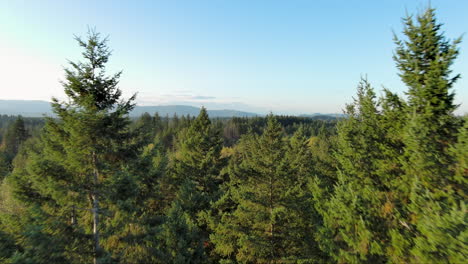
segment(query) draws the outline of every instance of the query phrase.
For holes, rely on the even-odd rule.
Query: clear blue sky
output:
[[[126,96],[138,91],[138,103],[147,105],[168,104],[204,105],[211,109],[230,108],[264,113],[271,110],[276,113],[340,113],[346,103],[351,102],[360,77],[366,75],[378,91],[385,87],[402,94],[405,89],[398,77],[392,58],[392,30],[401,36],[401,17],[407,13],[415,13],[425,8],[429,1],[410,0],[352,1],[251,1],[74,1],[38,1],[0,0],[0,79],[1,90],[0,99],[30,99],[49,100],[51,96],[63,97],[62,89],[58,81],[64,77],[62,67],[67,65],[67,59],[75,60],[80,58],[80,50],[73,38],[73,34],[85,36],[88,26],[95,27],[98,31],[110,36],[110,47],[114,50],[110,65],[110,71],[124,70],[120,86]],[[436,7],[439,21],[445,24],[444,30],[450,39],[468,32],[468,1],[432,0],[431,5]],[[468,80],[468,36],[465,36],[460,55],[453,69],[463,75],[455,87],[457,102],[462,104],[458,113],[468,113]]]

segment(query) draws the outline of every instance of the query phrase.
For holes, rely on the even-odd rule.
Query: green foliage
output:
[[[28,132],[26,131],[25,124],[23,119],[20,115],[7,129],[5,134],[2,139],[2,151],[6,153],[10,158],[11,161],[18,152],[19,148],[24,141],[28,138]]]
[[[222,142],[219,131],[214,129],[208,116],[205,108],[202,108],[198,117],[191,123],[189,127],[183,130],[178,136],[175,147],[175,151],[171,156],[168,173],[170,184],[174,188],[171,192],[176,193],[181,185],[187,180],[193,181],[196,186],[196,190],[203,197],[203,201],[196,205],[197,207],[196,212],[208,209],[210,201],[216,199],[218,192],[218,186],[221,181],[220,172],[224,165],[224,161],[221,156]]]
[[[204,251],[204,244],[202,232],[198,227],[193,218],[194,211],[198,206],[202,197],[198,196],[193,183],[188,181],[182,185],[177,198],[173,203],[168,213],[164,223],[160,228],[161,230],[159,234],[161,242],[159,246],[161,252],[163,252],[163,261],[170,261],[172,263],[206,263],[206,257]]]
[[[385,262],[406,263],[456,263],[466,259],[466,236],[465,187],[463,166],[467,150],[462,150],[464,130],[457,132],[460,122],[452,113],[457,108],[453,103],[453,94],[449,91],[459,76],[450,77],[450,67],[458,53],[456,46],[460,40],[450,43],[440,32],[440,25],[436,22],[433,9],[429,8],[414,20],[411,16],[404,19],[406,40],[402,41],[395,37],[397,49],[394,57],[402,79],[409,88],[407,102],[385,89],[383,97],[377,101],[374,91],[364,79],[359,86],[357,100],[345,110],[348,118],[338,124],[337,148],[334,155],[338,165],[337,177],[333,190],[329,186],[330,178],[319,173],[310,185],[312,192],[320,197],[314,199],[316,207],[323,219],[319,242],[323,250],[327,251],[336,261],[350,263],[381,263]]]
[[[204,107],[196,118],[185,116],[162,117],[146,113],[132,122],[128,117],[135,97],[122,101],[118,83],[121,72],[108,76],[105,67],[110,55],[106,40],[92,30],[86,40],[76,38],[83,51],[84,62],[70,62],[63,84],[68,99],[65,103],[53,98],[55,118],[33,119],[0,115],[0,263],[90,263],[96,255],[99,264],[110,263],[461,263],[468,259],[468,241],[466,208],[468,176],[468,117],[456,117],[453,87],[460,75],[452,75],[451,66],[458,54],[459,38],[451,42],[444,37],[433,9],[429,8],[421,14],[404,18],[404,39],[394,38],[397,46],[394,56],[401,78],[408,88],[405,99],[385,88],[380,98],[364,77],[359,84],[354,102],[346,107],[344,118],[318,118],[282,116],[222,119],[210,119]],[[93,222],[100,232],[92,231]]]
[[[8,259],[12,256],[16,249],[15,246],[15,242],[13,238],[8,234],[2,231],[0,231],[0,263],[7,263]],[[1,223],[0,222],[0,227],[2,227]]]
[[[448,41],[443,35],[441,28],[441,24],[437,23],[435,16],[435,9],[428,8],[416,17],[408,16],[403,19],[405,40],[400,40],[395,34],[394,38],[397,46],[394,57],[403,82],[408,86],[408,102],[410,109],[419,114],[431,115],[437,119],[451,113],[457,107],[453,102],[454,94],[448,91],[461,76],[458,74],[450,78],[452,72],[450,68],[458,54],[457,46],[461,41],[461,37],[452,42]]]
[[[358,93],[354,104],[347,106],[347,119],[340,122],[338,128],[337,148],[335,155],[338,166],[337,179],[335,187],[330,194],[321,194],[328,200],[317,207],[323,218],[323,224],[320,240],[322,248],[327,251],[339,262],[356,263],[381,263],[386,261],[385,253],[386,241],[388,241],[387,229],[392,226],[393,222],[390,216],[392,212],[393,198],[390,191],[392,166],[387,163],[391,160],[390,153],[384,150],[389,146],[386,131],[382,127],[383,120],[377,105],[374,91],[367,80],[363,79],[358,87]],[[315,191],[320,193],[318,182],[323,181],[320,174],[312,186]]]
[[[457,44],[462,40],[460,38],[450,42],[441,34],[441,25],[437,23],[433,9],[429,9],[416,17],[416,24],[411,17],[405,19],[405,34],[409,41],[397,41],[397,55],[395,59],[403,80],[409,88],[408,94],[407,121],[405,125],[402,140],[405,146],[404,150],[403,167],[405,176],[409,185],[409,200],[406,210],[408,210],[404,221],[413,234],[405,236],[407,240],[405,244],[413,246],[409,251],[402,250],[402,258],[407,257],[413,262],[454,262],[467,257],[463,255],[465,244],[459,240],[466,239],[465,213],[463,212],[466,198],[464,188],[452,168],[456,165],[456,161],[449,150],[457,142],[457,131],[460,123],[453,113],[457,106],[453,103],[454,94],[449,90],[461,75],[450,76],[452,72],[450,68],[458,54]]]
[[[291,139],[291,146],[283,138],[283,132],[281,127],[274,117],[270,114],[266,128],[261,136],[250,135],[243,138],[239,146],[236,155],[229,167],[230,180],[227,184],[228,190],[215,206],[218,210],[218,216],[212,223],[215,232],[209,237],[215,245],[215,252],[226,258],[234,259],[240,262],[269,263],[277,261],[297,261],[320,255],[315,251],[312,230],[312,214],[310,205],[307,201],[308,196],[303,187],[310,171],[309,165],[302,162],[309,156],[306,137],[300,132]],[[288,166],[295,163],[301,166]]]
[[[107,48],[106,40],[101,40],[98,34],[91,31],[87,41],[77,40],[84,49],[83,55],[86,62],[71,63],[71,69],[66,69],[66,80],[62,83],[70,101],[62,104],[54,98],[52,105],[57,119],[49,118],[35,150],[29,149],[24,167],[15,171],[12,180],[16,196],[27,205],[30,222],[26,223],[21,238],[22,257],[36,256],[35,263],[42,263],[48,259],[39,252],[42,248],[46,249],[53,243],[56,250],[56,262],[61,263],[65,262],[72,263],[89,262],[93,252],[90,234],[90,208],[97,208],[95,201],[100,196],[102,221],[99,227],[102,234],[104,248],[111,249],[111,245],[106,244],[106,240],[112,233],[121,231],[113,227],[111,219],[116,217],[119,211],[127,209],[121,206],[121,202],[134,194],[125,192],[120,186],[131,187],[131,178],[122,178],[121,170],[125,171],[124,166],[133,156],[130,140],[128,113],[133,107],[132,100],[118,102],[121,92],[116,87],[120,73],[110,77],[105,76],[105,65],[110,54]],[[54,263],[53,253],[48,263]],[[69,221],[73,214],[73,226]],[[102,251],[101,260],[106,259]],[[113,194],[121,191],[118,197]]]
[[[463,162],[466,151],[457,149],[462,145],[456,140],[463,142],[463,131],[457,132],[460,121],[452,114],[456,107],[453,103],[453,94],[449,91],[459,76],[450,77],[450,67],[458,53],[456,46],[460,40],[449,43],[440,32],[440,25],[436,23],[433,8],[417,16],[416,23],[411,16],[404,19],[406,42],[396,39],[397,49],[394,57],[402,79],[408,86],[408,98],[406,102],[387,90],[379,101],[365,79],[358,88],[358,94],[354,104],[347,107],[348,118],[339,123],[335,157],[338,164],[337,180],[333,189],[323,190],[325,179],[319,174],[311,185],[313,192],[320,195],[320,199],[315,199],[316,207],[324,219],[319,241],[322,248],[338,262],[355,263],[381,263],[385,262],[406,263],[433,263],[456,262],[466,259],[466,235],[465,188],[457,160]]]
[[[225,162],[221,156],[222,140],[219,130],[215,129],[211,123],[205,108],[202,108],[197,118],[190,123],[190,126],[181,131],[177,138],[175,146],[175,150],[171,155],[168,167],[168,172],[167,176],[163,182],[163,186],[167,186],[165,193],[169,201],[175,200],[180,202],[185,214],[198,226],[199,230],[200,240],[207,244],[209,232],[205,223],[198,218],[198,215],[209,209],[211,202],[216,200],[219,196],[219,184],[223,181],[220,174]],[[189,193],[187,189],[188,187],[187,183],[193,184]],[[205,247],[206,255],[209,255],[210,247]],[[195,197],[197,200],[190,200]],[[179,195],[174,198],[174,194]]]
[[[0,179],[2,179],[10,173],[12,167],[10,161],[8,157],[4,152],[0,152]]]
[[[25,142],[29,135],[25,128],[25,124],[23,119],[20,115],[12,124],[8,126],[4,135],[3,134],[2,143],[0,147],[0,180],[12,171],[12,162],[14,158],[17,154],[21,145]]]

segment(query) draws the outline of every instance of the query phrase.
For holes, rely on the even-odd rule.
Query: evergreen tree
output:
[[[193,220],[193,215],[198,212],[196,211],[203,198],[197,191],[194,183],[188,180],[181,187],[176,198],[168,212],[167,216],[163,225],[161,226],[159,236],[161,241],[159,246],[160,250],[163,254],[162,262],[179,263],[206,263],[206,258],[204,250],[204,244],[203,237],[197,223]]]
[[[319,231],[321,218],[314,206],[314,195],[308,186],[313,179],[313,175],[316,170],[316,163],[314,162],[313,155],[309,146],[309,140],[306,136],[305,131],[305,127],[301,125],[290,139],[287,145],[287,149],[285,157],[289,172],[292,181],[287,196],[290,201],[288,205],[293,213],[289,223],[289,231],[290,233],[288,238],[294,246],[289,249],[287,254],[291,256],[298,257],[303,263],[323,263],[329,261],[328,257],[324,253],[320,248],[316,240],[318,239],[317,235]]]
[[[405,25],[404,33],[408,40],[402,41],[395,37],[397,46],[396,53],[394,57],[402,79],[408,88],[408,120],[405,134],[406,154],[408,159],[407,170],[409,174],[415,175],[423,181],[433,185],[437,189],[443,182],[449,165],[451,161],[446,152],[447,146],[455,142],[458,123],[453,113],[457,106],[453,103],[454,95],[450,90],[455,82],[459,79],[460,75],[450,76],[452,72],[450,68],[458,54],[457,46],[461,39],[456,39],[452,43],[443,36],[441,30],[441,24],[437,23],[434,9],[429,8],[424,12],[416,17],[416,21],[410,16],[404,19]]]
[[[448,153],[454,161],[447,170],[443,184],[437,189],[417,176],[413,181],[410,197],[410,203],[408,207],[411,212],[411,217],[408,221],[413,229],[413,235],[408,237],[409,242],[415,243],[408,254],[411,256],[410,261],[414,262],[437,263],[463,263],[468,257],[467,253],[468,247],[466,241],[468,241],[468,235],[466,227],[466,209],[468,174],[466,162],[468,156],[467,145],[467,136],[468,126],[465,119],[464,126],[460,126],[457,142],[448,148]]]
[[[468,179],[467,176],[468,170],[468,115],[463,116],[463,125],[459,128],[457,141],[449,150],[450,154],[455,161],[455,163],[451,169],[454,173],[453,181],[461,185],[467,183]],[[458,189],[462,190],[461,188]]]
[[[456,161],[449,150],[457,141],[457,131],[460,123],[453,113],[457,107],[454,103],[454,93],[450,91],[460,75],[451,76],[452,72],[451,67],[458,54],[458,45],[462,39],[451,41],[446,39],[441,31],[441,25],[436,21],[434,9],[429,8],[415,18],[411,17],[404,18],[405,26],[404,34],[408,38],[404,41],[396,39],[397,46],[395,60],[403,82],[408,86],[407,120],[403,130],[404,158],[402,158],[408,201],[405,205],[408,212],[401,221],[407,226],[405,232],[393,233],[392,240],[398,241],[401,260],[411,262],[451,262],[467,257],[462,254],[464,246],[457,240],[466,236],[463,222],[466,197],[464,188],[452,169]]]
[[[0,263],[8,263],[7,261],[10,259],[16,250],[15,243],[14,239],[8,234],[2,231],[0,231]],[[0,222],[0,228],[2,228],[2,224]]]
[[[325,205],[318,208],[322,215],[324,223],[322,231],[322,236],[319,240],[323,248],[327,251],[339,262],[358,263],[382,263],[386,261],[386,249],[388,237],[386,230],[392,223],[390,215],[392,207],[392,198],[389,191],[391,187],[390,170],[391,166],[384,166],[389,159],[388,152],[383,151],[388,144],[387,136],[382,127],[382,118],[376,102],[375,93],[367,80],[363,79],[358,87],[358,94],[354,104],[348,105],[346,113],[348,118],[340,122],[338,128],[338,144],[335,156],[338,163],[338,170],[336,186],[329,197]]]
[[[52,106],[57,118],[49,118],[35,150],[30,150],[25,170],[19,170],[13,178],[17,196],[29,207],[30,222],[21,240],[30,244],[23,244],[24,256],[35,255],[34,263],[75,263],[90,262],[90,258],[94,258],[94,263],[102,263],[108,254],[102,248],[112,250],[112,245],[106,240],[112,233],[121,231],[113,228],[112,223],[122,210],[120,203],[128,198],[124,192],[117,196],[113,193],[119,190],[114,185],[123,180],[128,185],[132,178],[127,176],[125,166],[134,156],[135,151],[129,146],[132,136],[129,132],[128,112],[133,108],[133,97],[127,101],[120,101],[121,91],[117,88],[120,72],[111,76],[106,75],[105,67],[110,55],[106,39],[102,39],[98,33],[90,31],[87,41],[77,38],[78,43],[83,49],[84,62],[70,62],[71,67],[65,70],[65,80],[62,84],[69,101],[65,103],[54,98]],[[56,258],[40,258],[39,250],[53,244],[57,254]]]
[[[12,124],[8,126],[6,131],[2,139],[2,143],[0,149],[0,180],[12,171],[12,162],[14,158],[17,154],[21,145],[25,142],[29,135],[26,130],[23,118],[20,115]]]
[[[210,237],[215,244],[215,251],[224,257],[234,259],[239,262],[256,263],[266,263],[286,261],[295,262],[303,260],[313,260],[318,254],[314,252],[313,243],[314,236],[310,234],[311,212],[307,202],[307,196],[304,192],[305,180],[310,169],[304,166],[303,162],[307,157],[307,147],[305,137],[299,134],[292,139],[290,149],[283,139],[282,127],[272,115],[269,115],[266,129],[261,136],[252,135],[242,138],[239,147],[237,157],[232,159],[230,167],[230,180],[225,195],[216,203],[215,207],[218,211],[218,220],[213,220],[214,232]],[[290,168],[289,162],[297,166]]]
[[[198,117],[192,122],[190,126],[179,134],[176,145],[176,149],[172,156],[169,166],[169,171],[172,183],[177,190],[185,181],[189,180],[194,182],[197,190],[201,195],[205,197],[204,202],[198,204],[198,211],[209,209],[209,202],[213,200],[218,194],[218,186],[220,182],[220,172],[225,161],[221,157],[222,141],[219,131],[215,130],[212,125],[205,108],[202,108]]]
[[[0,181],[11,172],[11,165],[7,154],[3,152],[0,151]]]
[[[428,9],[416,19],[417,25],[411,16],[405,19],[406,42],[396,39],[397,47],[395,57],[402,79],[408,86],[408,102],[386,90],[378,105],[373,91],[365,81],[360,85],[356,103],[347,107],[348,118],[338,125],[338,144],[335,156],[338,163],[338,176],[335,188],[327,193],[322,190],[323,180],[318,177],[312,185],[313,192],[319,194],[324,203],[314,202],[323,218],[322,236],[319,240],[322,247],[338,261],[357,263],[395,262],[400,263],[454,262],[464,258],[464,224],[465,192],[458,176],[454,172],[457,148],[449,151],[456,141],[459,120],[452,113],[456,109],[450,89],[460,76],[450,77],[450,67],[458,52],[456,46],[459,40],[449,43],[440,32],[440,25],[436,23],[433,9]]]
[[[184,206],[182,208],[192,222],[198,226],[200,238],[205,244],[206,256],[210,255],[209,234],[206,224],[200,217],[206,211],[210,209],[210,203],[219,197],[219,185],[222,180],[220,173],[224,166],[225,160],[221,157],[222,139],[218,130],[213,127],[207,113],[206,109],[202,108],[198,117],[178,134],[175,146],[175,152],[171,154],[168,166],[168,170],[167,177],[163,180],[162,185],[167,202],[174,206],[173,204],[178,198],[174,197],[174,194],[183,193],[187,182],[192,182],[195,186],[193,189],[194,195],[198,198],[197,202],[188,207]]]
[[[315,120],[303,117],[275,116],[210,120],[204,107],[196,118],[175,115],[171,118],[144,114],[132,124],[128,116],[133,107],[134,97],[123,101],[118,85],[120,73],[108,76],[105,69],[110,55],[106,40],[91,30],[87,40],[76,38],[83,51],[84,62],[71,62],[62,84],[69,100],[63,103],[54,98],[52,105],[56,118],[47,118],[45,126],[35,138],[41,122],[27,118],[28,130],[22,117],[0,116],[0,263],[133,263],[463,263],[468,257],[466,214],[468,167],[468,117],[456,117],[453,87],[460,75],[452,75],[451,67],[458,54],[459,39],[452,41],[445,39],[433,9],[429,8],[422,13],[404,18],[404,40],[395,36],[396,50],[394,56],[401,78],[408,88],[407,97],[400,97],[386,89],[379,99],[366,78],[360,82],[354,102],[346,107],[346,117],[337,120]]]
[[[133,124],[135,131],[134,133],[137,135],[138,139],[137,139],[139,143],[145,146],[153,142],[154,138],[156,134],[156,119],[149,114],[149,113],[146,112],[142,115],[141,115],[139,119],[134,123]]]
[[[28,138],[28,133],[25,128],[24,119],[20,116],[8,127],[6,132],[2,139],[2,146],[1,150],[6,153],[11,161],[18,152],[19,148],[24,141]]]

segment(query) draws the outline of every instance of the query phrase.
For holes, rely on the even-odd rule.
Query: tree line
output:
[[[403,35],[394,37],[395,44],[394,61],[407,90],[403,97],[385,88],[380,97],[366,78],[358,84],[356,97],[345,109],[345,117],[334,121],[270,115],[254,118],[210,119],[204,107],[197,117],[184,116],[171,118],[145,114],[135,121],[127,116],[134,106],[135,96],[124,100],[118,85],[121,72],[109,76],[105,67],[111,54],[106,39],[91,30],[87,39],[76,38],[83,51],[83,61],[69,63],[63,84],[68,101],[52,100],[55,118],[46,118],[39,131],[29,134],[22,117],[10,122],[2,131],[2,180],[0,190],[0,263],[327,263],[462,263],[468,259],[466,211],[468,164],[468,118],[453,114],[458,107],[454,102],[453,86],[461,76],[452,72],[451,67],[459,52],[457,46],[462,39],[449,40],[445,36],[432,8],[416,15],[405,17]]]

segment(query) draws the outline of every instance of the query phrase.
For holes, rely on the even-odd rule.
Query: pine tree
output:
[[[18,252],[19,247],[17,241],[17,234],[21,232],[24,226],[17,223],[25,220],[23,218],[27,218],[22,207],[12,193],[12,188],[8,181],[11,177],[7,177],[0,185],[0,255],[0,263],[14,263],[11,258]],[[24,151],[24,147],[20,153]]]
[[[434,10],[429,8],[414,21],[412,17],[405,18],[405,28],[406,42],[396,39],[397,49],[394,57],[402,79],[409,87],[407,103],[387,89],[378,104],[370,86],[365,82],[358,88],[358,97],[355,104],[347,107],[348,118],[338,125],[338,144],[335,156],[338,163],[338,177],[334,189],[325,192],[320,188],[324,181],[318,177],[312,185],[313,192],[319,194],[324,203],[315,202],[317,209],[324,218],[320,241],[321,247],[339,261],[358,263],[394,262],[399,263],[455,262],[465,258],[463,248],[465,208],[464,201],[466,197],[454,164],[460,154],[453,145],[456,141],[459,120],[452,114],[456,107],[453,103],[453,94],[449,91],[459,76],[450,77],[450,67],[458,53],[456,46],[460,40],[451,43],[444,38],[435,19]]]
[[[468,168],[468,115],[463,116],[463,125],[459,127],[457,142],[449,148],[449,152],[452,157],[455,161],[455,163],[451,169],[454,173],[453,181],[459,184],[466,184],[468,180],[467,178]],[[460,192],[463,189],[459,188]]]
[[[330,194],[321,194],[326,203],[317,207],[323,218],[323,227],[319,241],[323,249],[339,262],[358,263],[381,263],[386,261],[386,249],[388,237],[386,230],[392,223],[388,216],[391,212],[392,203],[390,193],[390,183],[388,166],[384,166],[389,159],[387,152],[383,151],[388,144],[387,136],[382,127],[382,118],[373,89],[364,78],[358,87],[358,93],[354,104],[348,105],[346,113],[349,117],[341,121],[338,126],[337,149],[335,155],[338,165],[337,181],[335,187]],[[320,192],[319,188],[315,186],[314,191]]]
[[[6,132],[2,139],[2,145],[1,150],[6,153],[11,161],[18,152],[19,148],[24,141],[28,138],[28,133],[25,128],[24,119],[20,116],[8,127]]]
[[[306,177],[310,170],[304,162],[307,158],[307,145],[304,135],[298,134],[291,140],[291,147],[283,140],[283,131],[281,126],[274,117],[270,114],[265,130],[261,136],[249,135],[243,137],[230,166],[230,178],[226,192],[214,206],[219,216],[212,223],[214,232],[210,237],[215,245],[215,252],[226,258],[240,262],[267,263],[286,261],[295,262],[307,259],[311,260],[318,255],[314,250],[312,241],[314,237],[310,234],[312,219],[307,195],[304,191]],[[289,167],[290,161],[293,166]]]
[[[0,151],[0,181],[11,172],[11,166],[12,168],[8,155],[5,153]]]
[[[435,13],[435,9],[429,7],[414,19],[413,16],[408,16],[403,19],[405,40],[400,40],[395,34],[394,39],[397,46],[394,57],[402,80],[408,87],[408,102],[411,111],[426,117],[440,118],[446,115],[450,115],[458,107],[453,103],[454,95],[450,90],[455,82],[460,78],[459,74],[452,77],[450,76],[452,72],[450,68],[459,52],[457,46],[461,42],[461,38],[456,39],[452,42],[446,39],[441,31],[442,25],[436,21]]]
[[[190,180],[195,183],[197,191],[202,195],[206,197],[205,202],[198,204],[199,209],[197,211],[205,210],[209,208],[209,202],[213,200],[218,194],[218,187],[220,180],[220,171],[224,164],[224,160],[221,158],[222,140],[219,131],[215,130],[212,125],[205,108],[202,108],[198,117],[193,121],[189,127],[181,132],[178,136],[176,146],[169,165],[169,172],[175,192],[185,181]]]
[[[11,258],[15,251],[16,251],[15,242],[11,235],[6,233],[2,231],[0,231],[0,263],[8,263],[7,261]],[[0,228],[2,228],[3,227],[1,221],[0,224]]]
[[[291,180],[287,196],[289,201],[288,206],[293,213],[289,225],[289,235],[288,240],[291,240],[287,254],[293,258],[298,257],[303,263],[323,263],[329,260],[326,255],[319,247],[317,241],[321,218],[314,205],[314,193],[310,191],[309,184],[313,179],[313,175],[316,170],[316,163],[314,163],[313,155],[309,146],[309,139],[306,137],[304,125],[301,125],[289,140],[285,157],[289,172]]]
[[[28,207],[31,221],[23,236],[23,241],[30,241],[30,246],[23,244],[24,256],[37,255],[39,249],[46,245],[54,244],[58,263],[75,263],[90,262],[90,258],[94,258],[94,263],[99,263],[109,256],[103,248],[109,250],[113,247],[106,240],[114,231],[111,219],[115,219],[123,209],[120,204],[128,198],[125,193],[115,196],[116,184],[131,186],[130,182],[132,178],[127,175],[126,165],[135,155],[135,151],[129,146],[132,136],[129,132],[128,112],[133,108],[133,97],[126,101],[121,101],[121,92],[117,87],[121,72],[107,77],[105,69],[110,55],[106,39],[102,39],[98,33],[90,31],[87,41],[77,38],[78,43],[83,49],[84,62],[70,62],[70,68],[65,69],[65,79],[62,83],[69,102],[60,102],[54,98],[52,106],[57,118],[48,118],[40,141],[29,153],[25,171],[21,169],[13,176],[16,194]],[[36,259],[34,263],[54,263],[52,257],[50,261]],[[40,245],[36,238],[48,238]]]
[[[193,218],[193,215],[197,213],[197,208],[204,198],[197,192],[195,184],[192,181],[188,180],[183,183],[177,195],[177,196],[168,212],[164,223],[160,228],[159,238],[161,242],[159,246],[161,252],[163,252],[162,262],[179,263],[206,263],[207,259],[204,250],[205,241],[202,232]]]
[[[460,78],[459,74],[452,76],[451,67],[459,52],[457,46],[461,42],[460,38],[450,41],[446,39],[441,31],[441,25],[436,21],[434,9],[429,8],[414,19],[410,16],[404,19],[406,41],[395,38],[397,46],[395,60],[403,82],[408,86],[407,120],[403,129],[404,156],[402,160],[408,201],[405,205],[408,214],[401,214],[405,219],[400,220],[406,227],[406,231],[393,232],[392,238],[396,243],[400,260],[410,262],[452,262],[466,257],[461,253],[467,249],[457,240],[464,237],[463,221],[466,196],[456,174],[452,169],[456,161],[449,151],[456,142],[460,123],[453,113],[457,107],[454,103],[454,94],[451,90],[456,81]]]
[[[415,22],[411,16],[404,19],[405,26],[404,33],[408,40],[403,41],[395,37],[397,48],[394,58],[402,80],[408,86],[408,118],[405,142],[407,146],[406,151],[409,161],[407,168],[411,174],[417,175],[422,181],[433,184],[436,189],[442,183],[444,174],[448,174],[446,168],[451,162],[446,153],[447,146],[455,141],[458,124],[453,112],[457,107],[454,103],[454,93],[450,91],[456,81],[460,78],[460,74],[450,77],[452,72],[450,68],[458,54],[457,45],[461,42],[460,38],[451,42],[442,35],[441,24],[437,23],[434,9],[430,8],[416,17]]]
[[[194,183],[193,195],[199,197],[197,202],[188,207],[183,206],[182,208],[192,222],[198,226],[200,238],[206,245],[204,246],[205,254],[209,257],[211,248],[209,241],[209,231],[207,226],[201,215],[210,209],[210,203],[218,199],[220,194],[219,185],[222,180],[220,173],[225,164],[225,160],[221,155],[222,143],[222,139],[218,130],[213,127],[207,113],[206,109],[202,108],[199,115],[195,120],[190,122],[190,126],[181,130],[178,134],[175,145],[175,151],[171,153],[166,176],[162,183],[162,187],[166,201],[171,207],[179,198],[173,196],[184,192],[184,187],[187,182]]]
[[[11,172],[12,168],[12,162],[18,152],[20,147],[26,140],[29,136],[26,130],[23,118],[20,115],[12,124],[8,126],[6,131],[2,139],[2,143],[0,147],[0,179],[4,178],[7,174]]]
[[[138,137],[138,142],[143,145],[147,145],[153,142],[154,138],[156,134],[156,119],[149,114],[150,113],[145,112],[137,121],[132,124],[134,128],[135,132],[134,132]]]
[[[467,135],[468,127],[465,117],[464,126],[460,126],[457,142],[449,147],[448,153],[454,161],[448,169],[445,180],[445,184],[436,189],[432,186],[425,182],[420,178],[415,178],[412,187],[410,197],[411,202],[408,207],[411,212],[411,227],[414,228],[414,233],[410,238],[414,245],[410,251],[411,257],[411,261],[415,262],[436,263],[461,263],[466,260],[468,247],[466,243],[468,236],[466,230],[466,201],[467,197],[466,193],[467,189],[468,177],[466,161],[468,156],[467,145]]]

